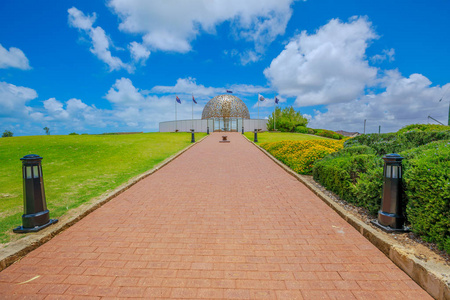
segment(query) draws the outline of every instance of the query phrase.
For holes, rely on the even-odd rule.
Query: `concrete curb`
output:
[[[346,221],[362,234],[369,241],[380,250],[392,261],[409,276],[435,299],[450,299],[450,266],[441,263],[436,261],[429,260],[425,261],[417,258],[412,251],[394,239],[392,236],[365,223],[359,218],[346,210],[309,182],[308,177],[296,173],[273,156],[264,149],[247,138],[248,141],[254,145],[287,172],[307,187],[335,211]]]
[[[29,234],[23,238],[9,244],[4,248],[0,249],[0,271],[8,267],[33,250],[52,239],[53,237],[70,227],[89,214],[122,193],[130,188],[134,185],[162,168],[204,139],[208,137],[208,135],[194,143],[181,150],[163,161],[150,170],[133,178],[110,192],[93,199],[68,212],[68,213],[62,216],[56,224],[52,225],[38,233],[33,234]]]

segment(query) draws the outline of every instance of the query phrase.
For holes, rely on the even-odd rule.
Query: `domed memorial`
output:
[[[248,107],[241,99],[233,95],[227,93],[216,96],[207,102],[203,109],[201,119],[194,118],[194,108],[197,103],[193,98],[191,103],[188,101],[184,102],[185,98],[180,100],[178,96],[174,99],[174,106],[175,120],[159,122],[159,132],[189,132],[193,129],[195,132],[232,131],[254,131],[255,129],[264,131],[267,130],[267,119],[251,119]],[[188,119],[177,119],[177,107],[186,103],[191,105],[192,118]],[[184,109],[185,116],[187,109]]]
[[[213,131],[237,131],[242,125],[244,119],[250,119],[250,116],[248,108],[242,100],[235,96],[227,94],[223,94],[215,97],[208,102],[205,106],[202,113],[202,119],[213,120]]]

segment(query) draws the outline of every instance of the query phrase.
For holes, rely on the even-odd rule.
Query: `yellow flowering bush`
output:
[[[312,174],[312,166],[315,161],[324,157],[327,155],[343,148],[343,140],[307,140],[305,141],[284,141],[269,143],[262,143],[261,146],[279,160],[291,168],[291,169],[300,174]]]

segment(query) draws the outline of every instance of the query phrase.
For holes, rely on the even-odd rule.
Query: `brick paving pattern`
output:
[[[284,171],[238,133],[227,133],[230,143],[219,143],[222,134],[214,133],[157,172],[137,184],[50,241],[0,273],[0,299],[18,298],[45,299],[112,299],[134,297],[153,299],[163,298],[292,299],[430,299],[432,298],[369,242],[303,185]]]

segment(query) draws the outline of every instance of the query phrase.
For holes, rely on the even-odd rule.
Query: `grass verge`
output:
[[[22,236],[11,233],[14,227],[21,225],[21,216],[23,212],[23,198],[21,166],[20,158],[28,154],[37,154],[43,157],[42,164],[47,206],[50,211],[51,218],[57,218],[69,210],[75,208],[91,199],[107,192],[126,182],[130,179],[150,169],[170,156],[190,145],[191,133],[148,133],[144,134],[120,135],[41,136],[35,136],[4,138],[0,138],[0,160],[2,164],[0,170],[0,243],[7,243]],[[207,134],[197,132],[196,139],[198,140]]]
[[[297,133],[274,132],[259,132],[258,135],[258,144],[275,142],[287,140],[295,141],[300,140],[318,140],[329,139],[323,137],[305,134]],[[245,132],[244,135],[253,142],[254,136],[254,132]]]

